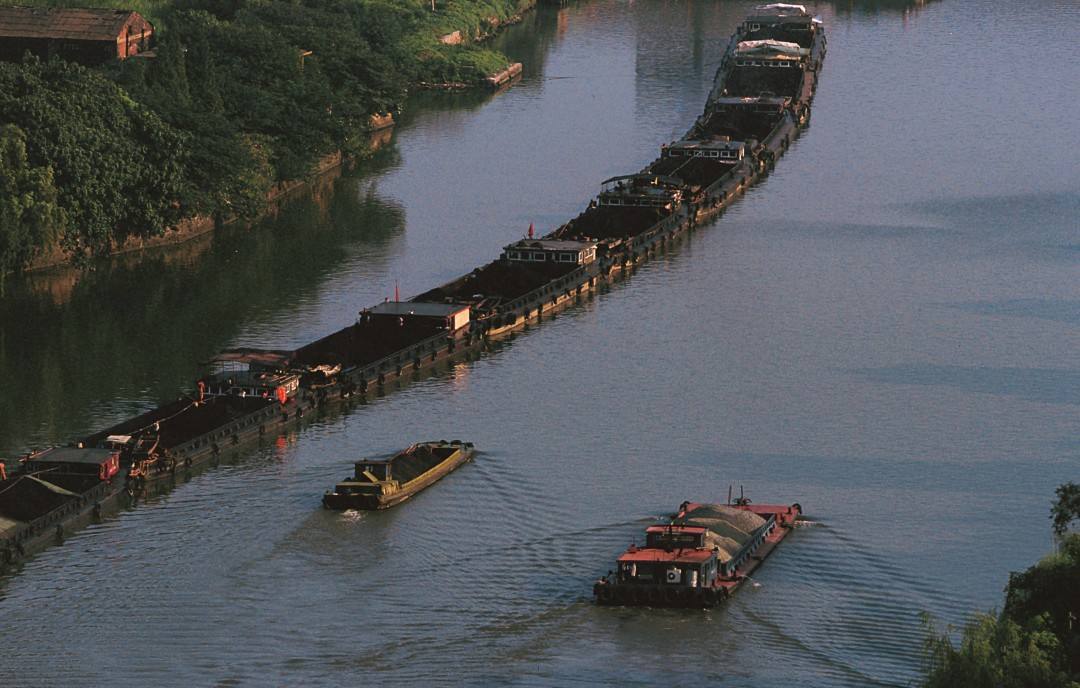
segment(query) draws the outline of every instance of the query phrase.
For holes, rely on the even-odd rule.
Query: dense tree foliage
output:
[[[26,154],[26,137],[24,131],[13,125],[0,126],[0,229],[0,293],[2,293],[4,275],[21,268],[40,250],[46,246],[65,228],[65,214],[58,204],[52,169],[48,167],[30,167]]]
[[[14,124],[25,132],[27,157],[31,165],[52,168],[59,201],[67,216],[67,232],[64,238],[69,246],[93,251],[108,247],[110,241],[132,234],[157,234],[180,217],[174,202],[181,188],[185,138],[117,85],[94,70],[58,60],[43,62],[31,57],[20,64],[0,64],[0,124]]]
[[[979,614],[964,627],[959,645],[954,645],[948,632],[941,632],[927,619],[928,632],[925,647],[927,675],[924,685],[930,688],[956,687],[961,688],[1080,688],[1080,534],[1063,534],[1059,550],[1022,572],[1011,574],[1006,591],[1005,607],[1001,614]],[[1076,484],[1070,483],[1057,488],[1058,499],[1052,510],[1056,528],[1063,533],[1069,522],[1080,515],[1076,508]]]
[[[927,688],[1073,688],[1077,686],[1060,667],[1062,663],[1062,649],[1060,640],[1052,633],[1038,626],[1023,627],[1007,617],[990,614],[979,614],[965,626],[959,646],[954,646],[948,634],[939,631],[930,625],[925,650],[929,670],[927,678],[923,685]]]
[[[186,217],[201,214],[226,218],[254,216],[263,210],[273,183],[305,177],[320,158],[339,149],[350,155],[362,154],[370,115],[398,109],[410,84],[420,82],[475,81],[507,64],[504,56],[473,46],[444,46],[437,36],[455,29],[474,39],[529,4],[529,0],[439,0],[433,12],[430,0],[164,0],[142,4],[159,24],[156,59],[131,59],[92,70],[60,61],[42,62],[31,58],[20,64],[0,64],[0,125],[15,124],[24,132],[27,165],[53,171],[57,205],[68,221],[60,227],[63,246],[77,253],[101,252],[129,235],[150,236]],[[0,226],[0,245],[18,246],[9,250],[16,270],[34,250],[30,234],[10,231]]]
[[[1054,532],[1059,536],[1064,534],[1073,520],[1080,520],[1080,484],[1070,482],[1059,486],[1056,490],[1057,499],[1051,510]]]

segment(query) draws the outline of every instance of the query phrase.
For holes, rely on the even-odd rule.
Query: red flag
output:
[[[530,223],[528,230],[528,239],[532,239],[534,235],[534,224]]]

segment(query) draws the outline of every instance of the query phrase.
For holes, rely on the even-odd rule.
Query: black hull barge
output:
[[[455,440],[451,442],[425,442],[414,444],[386,459],[376,460],[367,459],[356,462],[354,475],[337,484],[333,492],[326,493],[323,498],[323,506],[328,509],[339,510],[383,510],[397,505],[438,481],[472,458],[475,452],[472,444]]]
[[[124,495],[119,452],[114,450],[71,447],[58,447],[30,454],[22,459],[20,467],[10,476],[0,469],[0,569],[59,542],[71,531],[101,517],[119,506]]]
[[[500,258],[458,279],[417,296],[416,301],[450,301],[471,306],[475,331],[491,337],[507,333],[571,304],[624,270],[630,269],[677,242],[700,223],[719,215],[752,185],[764,178],[809,121],[810,107],[826,50],[824,27],[799,5],[765,5],[741,24],[729,43],[702,114],[682,139],[661,147],[660,156],[641,171],[607,180],[583,213],[541,238],[528,237],[505,247]]]

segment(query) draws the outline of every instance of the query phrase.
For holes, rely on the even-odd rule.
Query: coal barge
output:
[[[616,561],[616,570],[595,582],[593,593],[597,603],[604,605],[711,608],[729,597],[754,572],[791,530],[801,513],[801,505],[755,505],[743,497],[730,504],[706,504],[685,502],[669,524],[647,527],[644,546],[631,545]]]
[[[719,215],[748,188],[767,174],[809,121],[811,103],[827,48],[823,25],[799,5],[775,4],[762,6],[740,25],[727,47],[702,114],[681,139],[662,146],[658,157],[639,172],[607,179],[582,213],[542,237],[529,236],[505,247],[499,259],[414,298],[415,302],[446,301],[470,305],[476,330],[489,338],[510,332],[570,304],[619,273],[640,263],[676,242],[702,222]]]
[[[25,459],[0,481],[0,564],[14,562],[124,499],[169,486],[175,478],[268,435],[273,436],[308,413],[329,405],[386,392],[396,383],[457,356],[477,351],[485,342],[576,302],[583,296],[674,243],[704,220],[717,216],[745,190],[768,173],[809,120],[810,106],[827,46],[823,26],[799,5],[765,5],[741,24],[727,46],[702,115],[681,139],[662,146],[658,157],[639,172],[608,179],[582,213],[542,237],[528,236],[505,247],[498,259],[407,301],[389,301],[361,310],[353,324],[294,351],[247,349],[223,352],[193,391],[156,409],[75,442],[72,448],[115,452],[119,473],[81,492],[63,486],[39,500],[41,472]]]
[[[476,451],[471,443],[455,440],[450,442],[443,441],[417,443],[385,459],[367,459],[356,462],[354,466],[354,474],[336,485],[334,491],[326,493],[323,498],[323,506],[328,509],[341,510],[381,510],[395,506],[430,486],[472,458]]]

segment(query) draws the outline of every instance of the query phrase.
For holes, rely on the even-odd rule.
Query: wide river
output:
[[[769,177],[719,220],[611,289],[467,361],[366,405],[323,417],[186,482],[164,496],[86,529],[0,580],[0,683],[5,686],[540,685],[904,686],[918,679],[922,611],[948,624],[1001,604],[1006,577],[1051,550],[1048,510],[1056,484],[1080,477],[1080,131],[1077,106],[1080,6],[1070,0],[901,2],[854,0],[811,5],[828,27],[829,48],[809,129]],[[533,223],[543,233],[580,211],[606,177],[637,170],[700,113],[724,44],[753,3],[694,0],[596,0],[535,12],[496,43],[525,65],[525,79],[503,94],[417,95],[390,143],[371,162],[250,231],[239,229],[135,263],[118,260],[81,275],[41,275],[10,283],[0,306],[0,456],[68,440],[187,390],[213,352],[235,345],[294,347],[342,327],[362,308],[393,294],[414,295],[489,260]],[[797,530],[732,601],[714,611],[597,608],[590,588],[623,548],[684,499],[724,500],[731,484],[758,501],[800,501],[813,524]],[[475,461],[399,509],[371,515],[323,511],[319,498],[360,456],[389,452],[418,439],[472,439],[482,451]]]

